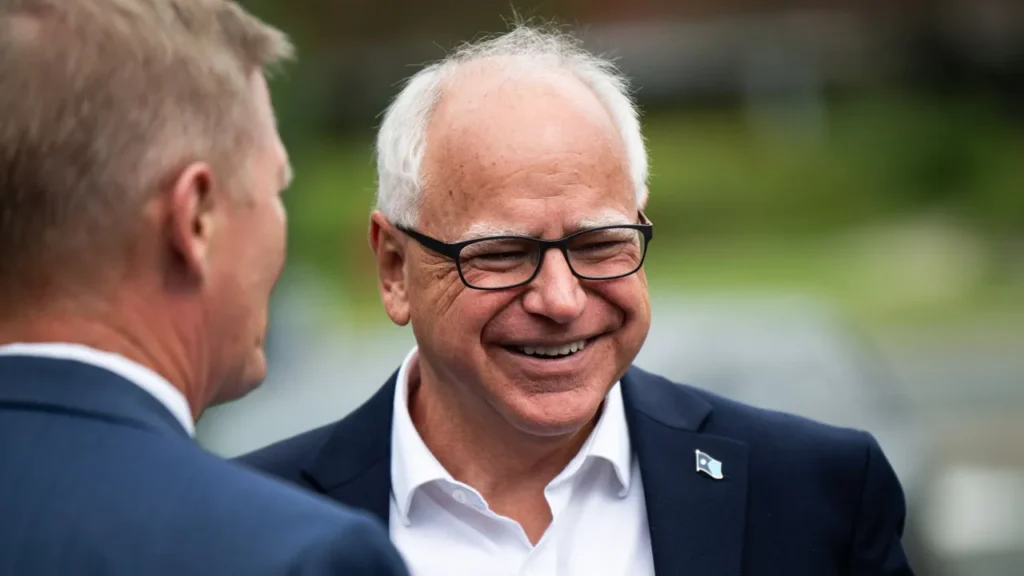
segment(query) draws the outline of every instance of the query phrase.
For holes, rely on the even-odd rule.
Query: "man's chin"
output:
[[[241,399],[259,387],[265,380],[267,376],[267,363],[265,353],[261,348],[256,348],[240,369],[235,371],[235,376],[222,383],[215,400],[214,405],[221,404]]]
[[[254,349],[253,353],[246,364],[243,377],[240,386],[244,391],[243,395],[253,391],[265,381],[268,371],[268,364],[265,351],[262,346]]]
[[[516,428],[531,435],[542,437],[556,437],[574,434],[584,428],[594,419],[605,397],[595,391],[589,391],[584,388],[576,388],[572,390],[528,395],[510,402],[506,409],[512,413],[508,415]]]

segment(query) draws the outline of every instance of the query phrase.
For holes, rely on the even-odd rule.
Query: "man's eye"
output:
[[[613,250],[621,247],[625,243],[620,241],[605,241],[601,242],[594,242],[574,249],[578,251],[598,252],[605,250]]]
[[[526,253],[519,251],[511,251],[507,252],[487,253],[474,256],[474,258],[494,262],[498,262],[522,259],[526,257]]]

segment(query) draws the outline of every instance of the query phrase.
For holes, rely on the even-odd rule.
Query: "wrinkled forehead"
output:
[[[564,73],[516,74],[508,77],[478,69],[466,78],[455,80],[440,101],[429,127],[423,169],[423,196],[421,200],[421,219],[449,237],[502,235],[497,233],[521,233],[546,236],[602,225],[636,222],[636,205],[625,147],[612,117],[594,93],[578,79]]]

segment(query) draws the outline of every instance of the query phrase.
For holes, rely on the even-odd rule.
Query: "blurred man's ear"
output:
[[[206,275],[214,226],[214,195],[212,189],[214,181],[211,167],[204,163],[195,163],[186,167],[171,184],[167,194],[167,224],[172,251],[179,268],[190,281],[197,280],[202,281]]]
[[[374,211],[370,216],[369,239],[377,263],[378,283],[385,311],[394,323],[401,326],[406,325],[410,319],[409,303],[406,290],[405,269],[405,244],[400,236],[401,232],[394,227],[380,211]]]
[[[647,186],[644,186],[642,193],[638,197],[638,207],[641,211],[646,210],[647,203],[649,198],[649,190]]]

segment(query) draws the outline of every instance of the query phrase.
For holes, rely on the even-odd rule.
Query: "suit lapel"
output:
[[[326,491],[325,495],[338,502],[356,508],[365,510],[371,513],[388,527],[390,516],[390,489],[391,485],[390,458],[379,460],[361,474],[347,482]]]
[[[364,404],[348,416],[335,424],[328,437],[309,465],[302,472],[303,477],[316,489],[330,498],[346,505],[369,511],[387,526],[389,519],[391,484],[391,443],[392,413],[397,374],[394,374],[380,390]]]
[[[638,458],[645,495],[656,574],[699,576],[739,576],[742,569],[746,508],[748,458],[746,444],[701,432],[702,425],[712,410],[711,406],[685,388],[632,367],[623,379],[623,391],[632,446]],[[696,454],[698,450],[721,462],[723,478],[718,480],[697,470]]]

